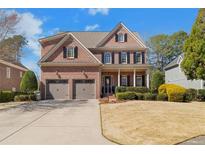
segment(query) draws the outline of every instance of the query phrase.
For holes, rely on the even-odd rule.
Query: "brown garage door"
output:
[[[67,99],[69,98],[68,85],[68,80],[47,80],[46,85],[46,98],[49,99]]]
[[[73,83],[73,98],[76,99],[94,99],[96,98],[95,85],[95,80],[74,80]]]

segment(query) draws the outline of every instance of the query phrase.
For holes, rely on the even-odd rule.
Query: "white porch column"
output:
[[[150,84],[149,81],[149,70],[147,70],[146,73],[146,85],[148,89]]]
[[[133,86],[136,87],[136,70],[134,68],[133,79]]]
[[[120,68],[118,71],[118,86],[120,86]]]

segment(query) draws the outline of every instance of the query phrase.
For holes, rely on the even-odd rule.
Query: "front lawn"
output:
[[[118,143],[123,144],[175,144],[200,135],[205,135],[205,103],[193,102],[195,103],[178,103],[168,102],[146,101],[129,101],[125,103],[109,104],[101,104],[101,111],[102,125],[103,135],[109,139]]]

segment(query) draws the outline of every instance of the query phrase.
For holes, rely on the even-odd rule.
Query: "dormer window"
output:
[[[124,42],[125,38],[124,40],[124,34],[120,33],[118,35],[118,42]]]
[[[106,52],[104,55],[104,63],[107,64],[111,64],[111,53],[110,52]]]

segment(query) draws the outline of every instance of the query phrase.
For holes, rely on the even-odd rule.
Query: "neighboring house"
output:
[[[41,69],[41,97],[44,99],[86,99],[99,98],[103,96],[112,95],[114,92],[116,86],[145,86],[149,87],[149,66],[146,61],[147,50],[146,46],[140,37],[136,32],[131,32],[124,24],[120,23],[110,32],[65,32],[52,36],[40,39],[39,41],[41,45],[41,58],[39,62]]]
[[[20,63],[15,62],[11,62],[3,60],[0,59],[0,90],[6,90],[19,91],[20,89],[20,83],[23,75],[27,70],[27,68]]]
[[[179,56],[170,63],[164,68],[165,72],[165,82],[167,83],[171,83],[180,85],[186,88],[203,89],[205,85],[203,80],[188,80],[181,68],[180,65],[183,59],[183,55],[181,55]]]

